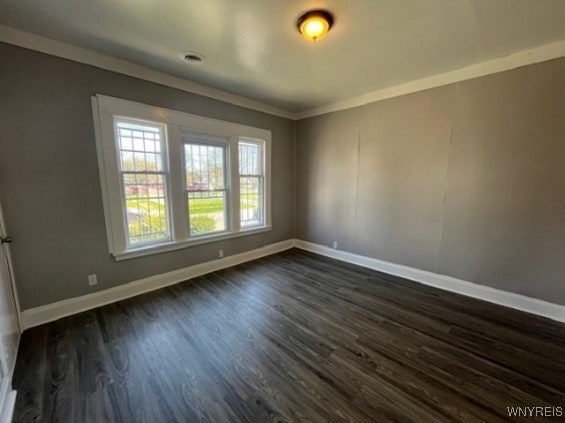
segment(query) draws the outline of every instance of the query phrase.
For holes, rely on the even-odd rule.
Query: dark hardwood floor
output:
[[[187,282],[67,318],[26,331],[23,335],[13,383],[18,392],[14,422],[140,422],[377,421],[483,421],[494,422],[508,419],[508,406],[542,406],[565,407],[565,325],[417,284],[399,278],[317,256],[298,250],[292,250],[201,277]]]

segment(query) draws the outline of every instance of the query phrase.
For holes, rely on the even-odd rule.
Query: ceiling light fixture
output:
[[[328,12],[324,10],[311,10],[300,16],[297,22],[297,27],[300,33],[308,40],[315,41],[322,39],[327,33],[333,25],[333,16]]]

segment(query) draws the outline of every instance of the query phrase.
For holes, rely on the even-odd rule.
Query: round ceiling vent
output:
[[[179,54],[179,57],[184,61],[190,64],[200,64],[200,63],[204,62],[205,58],[202,54],[194,51],[186,51],[184,52]]]

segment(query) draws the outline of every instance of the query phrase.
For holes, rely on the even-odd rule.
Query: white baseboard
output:
[[[2,408],[0,411],[0,423],[11,423],[13,419],[13,415],[16,397],[16,391],[11,389],[7,394],[3,402]]]
[[[295,246],[301,249],[343,261],[404,278],[441,289],[530,313],[561,322],[565,322],[565,306],[552,303],[518,294],[500,290],[455,278],[410,267],[396,264],[364,256],[334,249],[329,247],[301,240],[295,240]]]
[[[0,423],[11,423],[12,421],[13,414],[16,397],[16,391],[12,389],[12,379],[14,367],[13,365],[9,372],[9,374],[1,380],[0,385]],[[15,359],[14,364],[15,366]]]
[[[178,283],[186,280],[295,247],[339,260],[404,278],[441,289],[519,310],[565,323],[565,306],[552,303],[518,294],[500,290],[451,277],[343,251],[333,249],[322,245],[295,239],[290,239],[253,250],[142,279],[102,291],[22,311],[21,319],[24,330],[36,326],[68,316]]]
[[[295,240],[290,239],[280,242],[267,245],[257,249],[210,261],[131,282],[109,289],[29,309],[23,311],[21,317],[24,330],[36,326],[68,316],[115,302],[178,283],[209,273],[292,248]]]
[[[3,417],[4,411],[8,403],[7,401],[9,397],[10,392],[12,391],[11,384],[11,377],[4,377],[0,382],[0,423],[4,423],[6,421]]]
[[[21,334],[23,330],[21,327],[21,320],[18,320],[18,332],[16,332],[16,348],[11,367],[5,381],[7,381],[7,389],[2,388],[2,405],[0,409],[0,423],[11,423],[13,419],[13,415],[17,393],[17,391],[12,388],[12,382],[17,360],[21,338]]]

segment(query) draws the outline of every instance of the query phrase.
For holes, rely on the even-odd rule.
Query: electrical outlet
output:
[[[97,285],[97,275],[95,274],[90,274],[92,275],[88,275],[88,282],[89,286],[92,286]]]
[[[338,244],[337,241],[333,241],[333,248],[336,249],[338,248]]]
[[[224,253],[223,249],[219,249],[221,250],[218,250],[218,254],[219,258],[223,258],[224,257]]]

